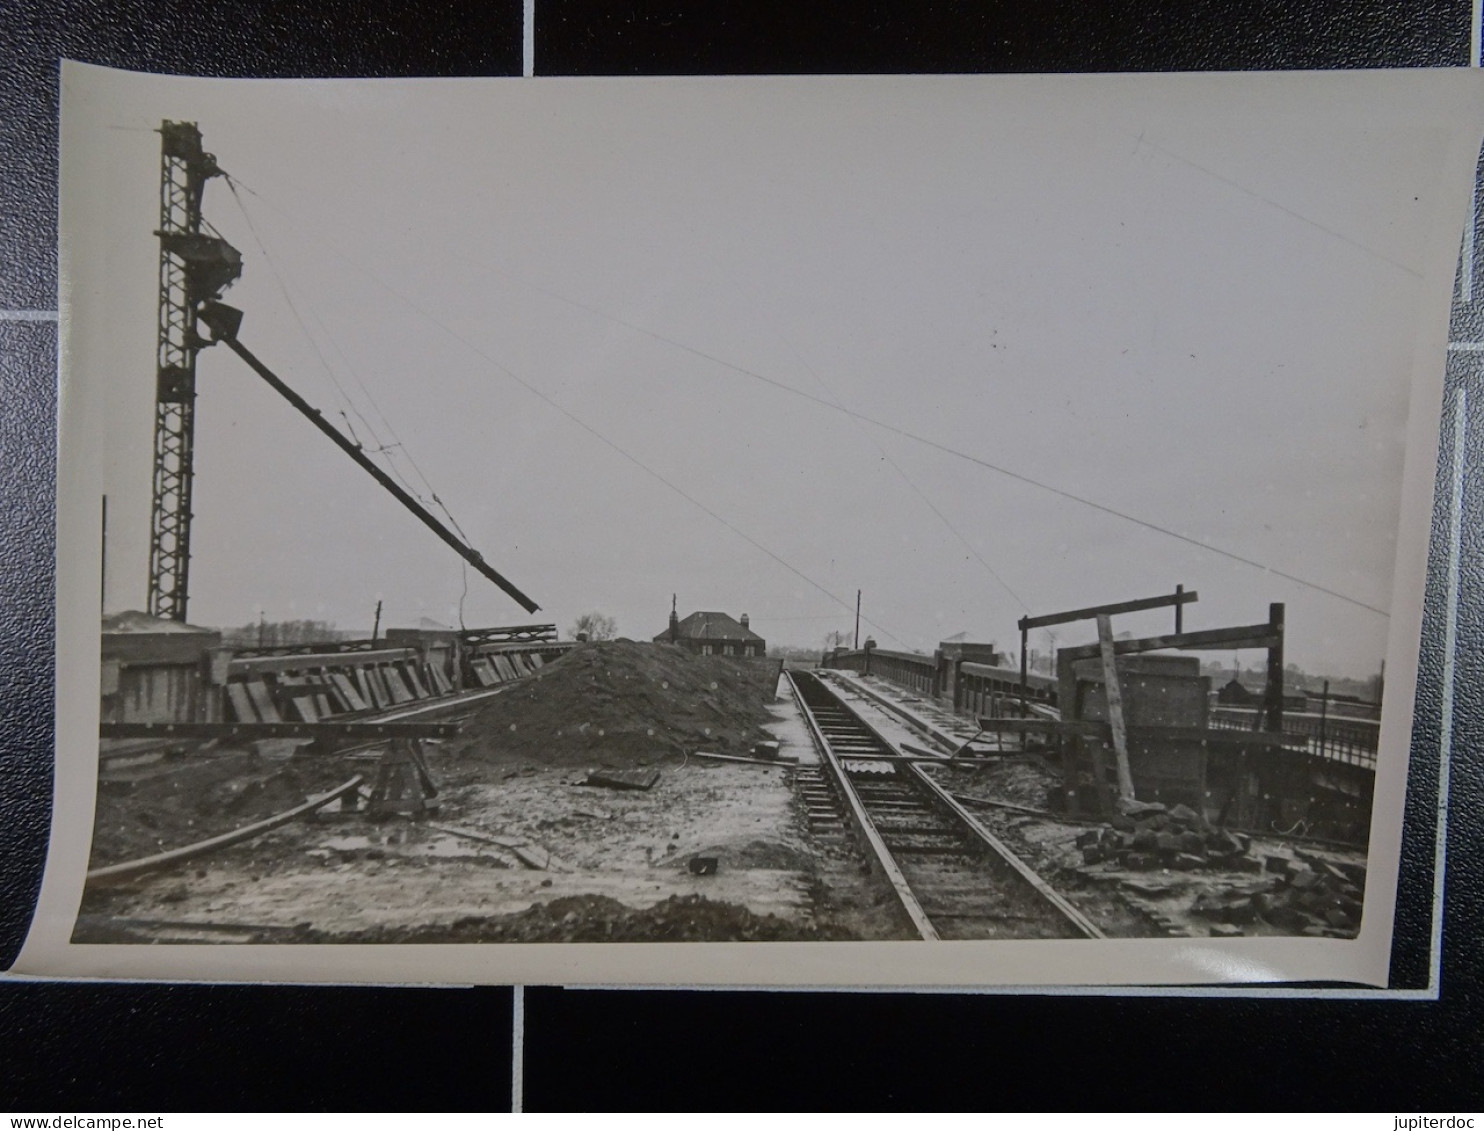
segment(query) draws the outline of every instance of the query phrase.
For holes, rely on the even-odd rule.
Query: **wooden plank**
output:
[[[794,757],[781,756],[775,759],[765,759],[700,751],[694,751],[689,756],[697,758],[725,762],[742,763],[776,767],[782,765],[794,766],[798,764],[798,759]]]
[[[1182,590],[1168,595],[1084,608],[1035,617],[1024,617],[1017,624],[1022,631],[1084,620],[1092,620],[1100,616],[1109,616],[1164,607],[1179,606],[1197,601],[1199,595],[1194,591],[1186,592]]]
[[[1116,641],[1113,649],[1117,655],[1160,650],[1225,650],[1235,647],[1268,648],[1276,641],[1269,623]],[[1071,660],[1097,658],[1100,654],[1100,645],[1090,644],[1058,649],[1058,658],[1064,656]]]
[[[237,720],[243,722],[257,722],[259,718],[253,707],[247,691],[244,685],[240,683],[227,683],[226,688],[229,701]]]
[[[320,717],[315,705],[313,696],[295,696],[290,699],[291,708],[300,718],[305,723],[317,723]]]
[[[374,706],[378,709],[385,709],[393,705],[391,696],[382,679],[379,669],[373,667],[369,667],[364,670],[367,683],[370,690]]]
[[[384,649],[370,652],[325,653],[253,659],[232,659],[227,667],[229,676],[253,675],[310,670],[334,667],[394,662],[413,658],[415,654],[411,649]]]
[[[261,679],[252,679],[245,682],[246,689],[258,717],[262,722],[282,722],[282,718],[266,686]]]
[[[529,660],[533,668],[541,668],[544,664],[544,660],[540,653],[531,653],[529,656]]]
[[[590,770],[583,785],[625,790],[647,791],[655,785],[661,776],[659,770],[639,768],[631,770]]]
[[[434,694],[445,695],[451,692],[451,686],[440,665],[435,663],[428,666],[427,671],[431,686]]]
[[[382,674],[391,693],[394,704],[398,705],[413,701],[414,697],[400,674],[395,667],[389,666],[381,670]]]
[[[409,662],[404,669],[405,675],[409,682],[411,689],[416,697],[422,699],[428,698],[430,694],[427,686],[424,682],[415,664]]]
[[[981,730],[988,732],[1044,734],[1079,734],[1089,736],[1104,736],[1107,732],[1107,725],[1099,721],[1075,721],[1040,718],[1028,719],[983,716],[978,719]]]
[[[1111,618],[1106,614],[1099,614],[1096,618],[1105,688],[1105,694],[1115,756],[1119,796],[1125,801],[1136,800],[1129,760],[1121,688],[1116,666]]]
[[[326,672],[323,674],[325,693],[321,698],[325,701],[325,707],[321,712],[325,715],[345,714],[354,710],[339,684],[335,682],[334,677],[336,673]]]
[[[499,678],[486,659],[478,659],[471,665],[477,680],[482,686],[489,687],[499,683]]]
[[[508,658],[519,676],[524,676],[529,675],[531,670],[527,664],[524,656],[520,653],[511,653]]]
[[[493,654],[489,659],[498,673],[502,681],[510,681],[519,677],[507,657]]]
[[[349,677],[342,672],[332,672],[329,677],[347,704],[348,709],[355,711],[363,711],[369,709],[368,705]]]
[[[193,739],[319,737],[370,738],[447,738],[459,734],[459,725],[455,723],[377,722],[321,722],[313,723],[281,722],[220,723],[100,723],[100,737],[116,739],[155,738]]]

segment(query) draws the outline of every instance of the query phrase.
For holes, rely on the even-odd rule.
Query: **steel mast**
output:
[[[204,299],[214,297],[241,272],[241,255],[222,239],[202,232],[201,202],[207,180],[223,174],[213,155],[203,152],[200,131],[194,123],[163,121],[161,128],[160,238],[156,400],[153,457],[153,487],[147,611],[154,615],[179,621],[186,620],[192,503],[196,353],[207,343],[197,332],[197,306]]]

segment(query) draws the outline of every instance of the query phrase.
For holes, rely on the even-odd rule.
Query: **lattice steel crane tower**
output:
[[[220,237],[202,232],[201,204],[206,181],[223,174],[213,155],[203,152],[201,135],[195,123],[163,121],[161,128],[160,238],[156,402],[153,454],[153,494],[149,566],[148,611],[153,615],[184,622],[188,595],[192,502],[196,354],[209,342],[198,334],[198,304],[215,297],[241,273],[241,254]]]
[[[486,562],[480,553],[446,526],[368,457],[357,440],[344,435],[236,339],[243,313],[218,301],[223,290],[241,276],[242,254],[203,222],[201,207],[206,182],[224,174],[213,155],[203,151],[201,135],[195,123],[166,121],[161,126],[160,246],[156,400],[148,611],[155,616],[185,622],[188,597],[192,504],[196,359],[199,349],[221,342],[240,357],[273,389],[338,446],[462,558],[531,613],[540,607]],[[199,333],[202,323],[213,332],[210,338]]]

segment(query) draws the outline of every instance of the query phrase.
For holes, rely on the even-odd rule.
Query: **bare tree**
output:
[[[596,611],[590,611],[577,617],[570,632],[574,638],[585,635],[586,639],[594,641],[612,640],[617,635],[617,626],[615,618],[604,615]]]

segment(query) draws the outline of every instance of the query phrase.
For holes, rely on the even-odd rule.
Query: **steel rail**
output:
[[[921,766],[917,759],[900,759],[906,769],[937,803],[947,810],[972,837],[1006,865],[1064,920],[1085,938],[1100,939],[1107,937],[1090,919],[1073,905],[940,785]],[[921,912],[921,904],[857,795],[844,768],[821,729],[790,672],[791,682],[810,729],[852,808],[852,813],[890,877],[899,877],[904,889],[897,889],[898,899],[906,895]],[[860,726],[888,749],[896,751],[897,746],[824,680],[815,677],[817,683]],[[922,914],[931,935],[924,933],[923,938],[940,938],[924,910]]]
[[[940,936],[921,905],[897,862],[881,836],[828,740],[819,726],[812,709],[804,700],[795,672],[788,671],[790,686],[819,752],[831,769],[836,784],[849,809],[857,830],[867,842],[886,877],[901,907],[924,940],[937,941]]]
[[[949,808],[985,843],[991,848],[1047,901],[1088,938],[1101,939],[1106,937],[1103,932],[1024,861],[1004,842],[988,829],[940,784],[936,782],[915,762],[907,768]]]

